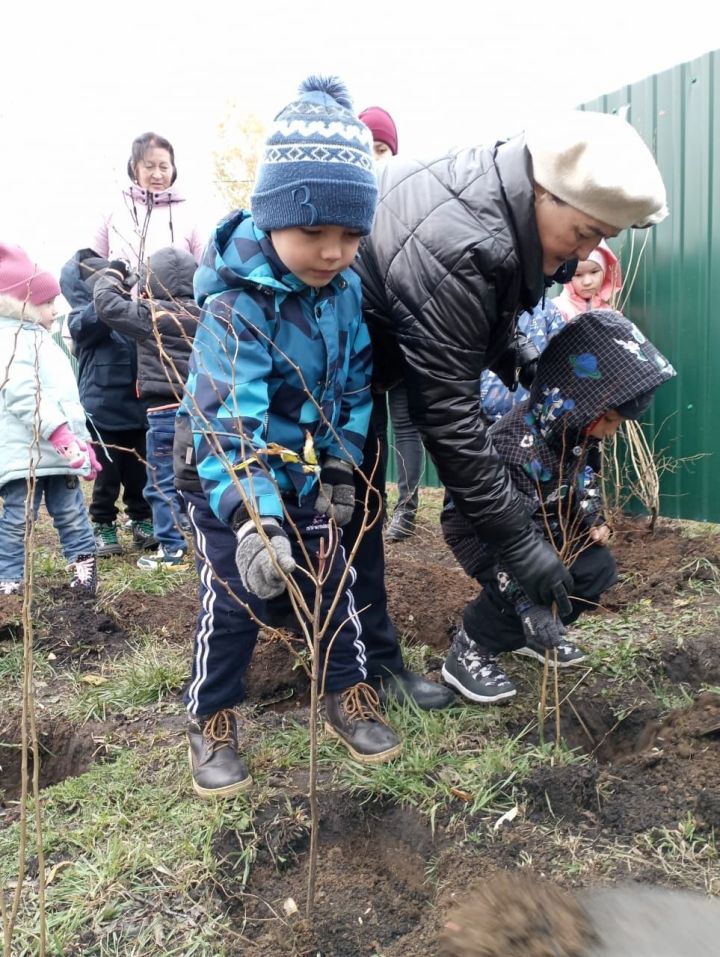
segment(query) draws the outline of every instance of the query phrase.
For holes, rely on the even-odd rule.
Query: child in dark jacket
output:
[[[93,522],[98,556],[104,557],[122,553],[122,548],[117,535],[118,499],[122,488],[124,505],[130,519],[133,543],[138,548],[154,548],[156,543],[152,533],[151,509],[144,497],[147,418],[144,405],[136,393],[137,355],[135,343],[112,329],[98,318],[93,302],[93,288],[102,271],[110,264],[91,249],[81,249],[62,267],[60,285],[64,296],[72,308],[66,323],[74,342],[79,368],[78,381],[81,400],[87,414],[90,434],[97,440],[95,447],[103,469],[94,483],[89,512]]]
[[[611,532],[603,519],[597,475],[587,463],[599,461],[598,448],[603,438],[611,437],[624,419],[637,419],[647,408],[657,387],[676,373],[670,364],[633,324],[618,313],[607,310],[584,313],[555,335],[542,353],[528,399],[511,410],[490,428],[494,448],[506,465],[540,532],[551,540],[572,575],[574,584],[569,603],[566,594],[558,597],[557,619],[549,607],[532,604],[491,546],[482,541],[450,501],[443,510],[442,525],[445,538],[464,570],[483,584],[483,592],[467,606],[442,672],[445,681],[470,700],[488,704],[515,696],[516,688],[497,664],[497,654],[512,651],[543,660],[547,649],[556,651],[550,662],[560,667],[578,664],[585,655],[567,639],[565,626],[575,621],[582,611],[597,606],[602,593],[617,580],[616,564],[607,544]]]
[[[147,409],[148,428],[146,444],[147,474],[144,497],[151,507],[154,535],[158,542],[157,552],[141,556],[136,565],[146,570],[183,564],[188,548],[182,529],[186,521],[175,486],[172,457],[176,413],[181,400],[200,310],[194,300],[193,285],[196,263],[191,254],[176,247],[166,247],[149,256],[146,276],[142,282],[140,299],[132,300],[127,269],[108,269],[98,280],[94,289],[94,305],[98,318],[111,329],[137,342],[138,392]]]
[[[237,703],[243,698],[243,680],[268,603],[284,593],[286,577],[297,570],[294,583],[312,603],[316,590],[305,571],[323,547],[328,558],[322,590],[322,617],[330,616],[323,651],[332,635],[324,689],[326,728],[345,745],[356,760],[367,763],[385,762],[400,752],[400,740],[378,715],[378,697],[367,684],[366,654],[344,549],[331,546],[354,511],[353,468],[360,460],[370,415],[371,350],[368,332],[362,317],[360,284],[351,267],[361,237],[370,232],[377,196],[370,131],[354,116],[346,89],[336,78],[311,77],[301,86],[299,96],[276,117],[252,195],[252,214],[237,210],[218,225],[195,277],[195,293],[202,312],[194,344],[185,396],[178,414],[175,449],[176,473],[193,529],[201,599],[191,681],[185,697],[190,715],[189,736],[194,789],[202,797],[229,796],[246,788],[252,779],[238,747]],[[320,465],[314,466],[304,453],[309,437]]]

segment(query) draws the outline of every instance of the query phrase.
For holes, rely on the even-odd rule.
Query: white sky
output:
[[[181,190],[200,207],[209,227],[224,210],[213,189],[211,152],[218,146],[217,128],[230,100],[268,120],[293,97],[299,81],[312,72],[337,72],[348,85],[358,110],[373,104],[388,108],[398,124],[401,153],[428,156],[456,145],[487,141],[517,132],[526,120],[559,107],[570,107],[720,47],[720,5],[717,1],[607,0],[596,4],[545,2],[541,0],[431,0],[247,0],[198,2],[192,12],[181,12],[181,1],[63,2],[51,6],[30,0],[5,6],[2,18],[4,39],[0,75],[0,239],[20,243],[45,267],[56,271],[76,249],[89,244],[93,228],[126,180],[124,169],[133,137],[151,128],[174,143]]]

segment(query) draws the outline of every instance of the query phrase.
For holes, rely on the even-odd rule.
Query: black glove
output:
[[[517,372],[519,383],[528,390],[531,386],[535,376],[540,355],[540,352],[532,340],[523,333],[517,332],[514,340]]]
[[[110,261],[107,270],[104,272],[109,275],[116,273],[120,281],[125,290],[129,291],[137,284],[139,276],[131,268],[127,261],[118,259]]]
[[[514,538],[501,544],[499,550],[501,563],[506,566],[533,604],[551,606],[555,601],[560,617],[567,617],[573,612],[568,596],[573,587],[573,578],[561,561],[555,550],[537,531],[530,523],[521,533]]]
[[[351,520],[355,506],[355,490],[353,480],[353,468],[351,464],[334,456],[328,456],[321,469],[320,476],[320,488],[315,505],[315,510],[320,514],[335,520],[338,526],[344,526]]]
[[[91,250],[81,250],[76,255],[80,276],[92,294],[96,282],[109,266],[108,260],[98,256]]]
[[[525,638],[527,643],[539,645],[547,649],[556,649],[568,631],[559,619],[554,617],[550,607],[525,603],[517,608]]]
[[[285,575],[290,575],[296,568],[296,563],[292,556],[291,541],[276,518],[267,517],[260,520],[261,525],[267,539],[266,543],[253,520],[249,520],[234,530],[237,541],[235,560],[243,585],[248,591],[262,599],[269,599],[282,594],[286,587]]]

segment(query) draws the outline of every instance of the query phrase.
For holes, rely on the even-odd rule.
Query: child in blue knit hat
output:
[[[257,639],[258,621],[267,620],[268,604],[282,599],[289,575],[313,608],[314,587],[307,574],[308,560],[315,568],[322,542],[328,557],[322,599],[322,619],[332,610],[323,645],[332,640],[324,686],[326,727],[360,763],[382,763],[400,753],[400,740],[379,716],[377,696],[365,682],[367,671],[361,623],[354,603],[344,549],[331,547],[354,510],[353,468],[359,464],[370,413],[371,343],[362,317],[360,282],[350,268],[361,237],[371,230],[377,196],[370,131],[355,117],[347,91],[337,78],[311,77],[302,84],[298,96],[278,114],[267,140],[249,211],[234,211],[217,226],[195,277],[195,295],[202,312],[193,348],[185,397],[178,414],[175,445],[176,476],[194,532],[201,601],[191,679],[186,695],[194,791],[204,797],[235,795],[252,782],[239,746],[239,716],[234,707],[243,699],[243,680]]]

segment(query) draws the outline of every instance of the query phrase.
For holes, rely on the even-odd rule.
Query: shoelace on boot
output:
[[[74,579],[71,583],[71,587],[75,587],[80,586],[88,588],[93,588],[95,583],[96,565],[96,560],[94,555],[88,556],[79,556],[77,560],[68,566],[68,570],[74,571]]]
[[[97,526],[96,531],[96,535],[101,539],[104,544],[118,544],[117,531],[116,525],[112,524],[113,525],[105,525]]]
[[[223,709],[212,715],[203,726],[202,732],[204,737],[213,750],[218,750],[225,747],[236,746],[236,725],[237,717],[233,709]]]
[[[495,659],[485,656],[474,650],[469,649],[462,652],[458,659],[473,678],[480,677],[489,684],[499,684],[506,680],[506,676],[498,668]]]
[[[380,703],[378,695],[370,685],[361,682],[347,689],[341,696],[341,705],[348,719],[352,721],[375,720],[382,724],[388,724],[379,711]]]

